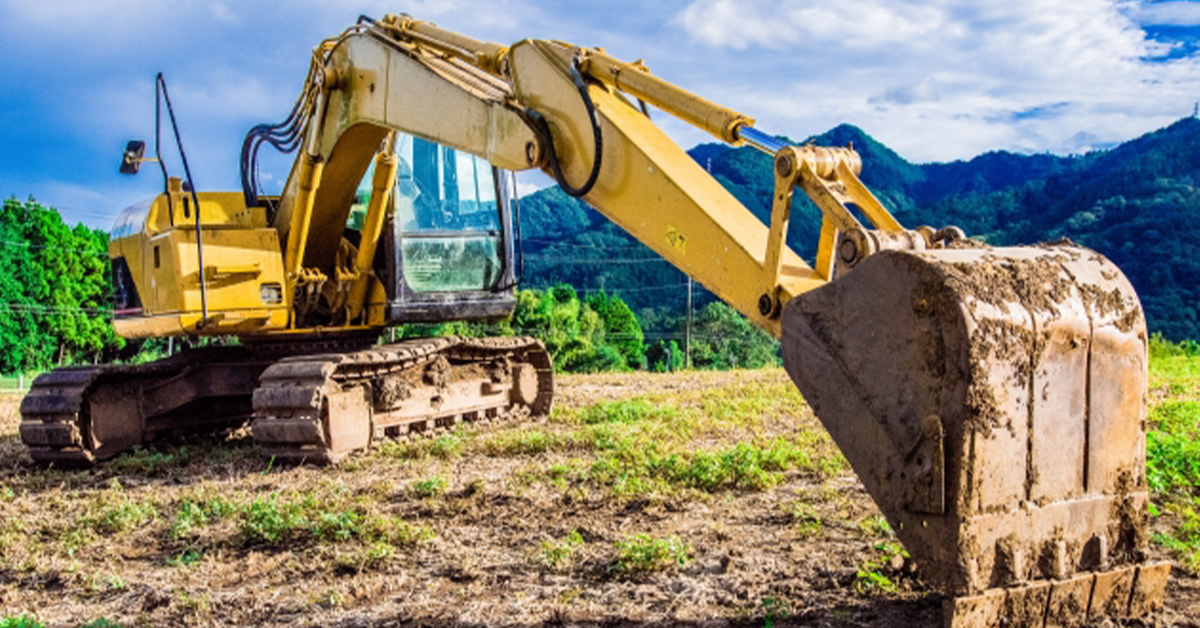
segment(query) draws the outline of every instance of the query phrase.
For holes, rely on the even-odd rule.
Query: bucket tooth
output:
[[[1125,617],[1128,612],[1128,603],[1132,589],[1133,581],[1136,569],[1129,567],[1097,574],[1089,608],[1089,621],[1096,621],[1108,617]]]
[[[1144,461],[1147,378],[1147,337],[1140,302],[1124,275],[1109,261],[1087,248],[1057,246],[886,251],[870,256],[843,277],[793,299],[781,314],[784,366],[913,557],[924,578],[948,597],[945,615],[956,626],[988,625],[1001,590],[1006,625],[1019,610],[1029,625],[1053,618],[1053,625],[1077,625],[1099,606],[1104,615],[1143,614],[1160,606],[1166,572],[1145,565],[1147,530]],[[1140,576],[1126,584],[1124,568]]]
[[[1094,584],[1095,578],[1093,574],[1089,574],[1066,580],[1053,581],[1050,591],[1050,595],[1044,624],[1046,628],[1076,628],[1085,624],[1088,617],[1088,607]]]
[[[1128,612],[1128,617],[1141,617],[1160,610],[1163,606],[1165,590],[1170,571],[1170,563],[1161,563],[1149,565],[1142,565],[1138,567],[1133,583]]]

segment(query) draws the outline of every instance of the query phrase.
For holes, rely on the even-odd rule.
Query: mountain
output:
[[[1102,252],[1122,268],[1141,296],[1151,329],[1174,339],[1200,339],[1200,317],[1196,308],[1200,279],[1200,120],[1188,118],[1108,150],[1074,156],[1024,155],[1001,151],[989,152],[964,162],[912,164],[860,129],[844,124],[806,140],[825,145],[853,145],[864,161],[862,179],[901,222],[909,226],[953,224],[996,245],[1012,245],[1068,238]],[[533,286],[563,280],[585,289],[605,288],[619,293],[654,326],[678,316],[685,306],[685,277],[584,204],[552,188],[521,200],[527,280]],[[774,184],[770,157],[753,149],[703,143],[688,152],[761,220],[768,221]],[[808,260],[813,258],[820,221],[819,211],[798,194],[788,236],[789,244]],[[713,297],[699,292],[700,303]]]

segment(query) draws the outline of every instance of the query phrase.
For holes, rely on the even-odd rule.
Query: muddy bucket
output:
[[[893,527],[927,581],[946,594],[947,625],[1074,625],[1099,616],[1141,616],[1161,605],[1168,566],[1145,564],[1147,532],[1144,460],[1147,383],[1147,339],[1143,314],[1134,290],[1116,266],[1093,251],[1068,245],[1030,248],[979,248],[877,253],[832,283],[790,301],[782,315],[783,364]]]

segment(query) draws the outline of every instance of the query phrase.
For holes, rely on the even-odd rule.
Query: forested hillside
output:
[[[967,233],[998,245],[1033,243],[1068,238],[1106,254],[1125,271],[1141,296],[1151,328],[1175,340],[1200,338],[1200,322],[1195,305],[1200,294],[1200,262],[1196,243],[1200,240],[1200,120],[1188,118],[1110,150],[1069,157],[990,152],[965,162],[912,164],[856,127],[843,125],[809,140],[822,145],[853,145],[864,158],[863,180],[905,225],[960,225]],[[605,218],[556,190],[544,190],[522,202],[522,224],[527,236],[527,279],[532,283],[564,280],[580,286],[600,284],[624,297],[651,329],[674,329],[685,308],[684,276],[654,258],[654,254],[614,228]],[[773,183],[770,157],[749,148],[731,149],[721,145],[701,145],[690,153],[759,218],[768,220]],[[819,227],[819,212],[805,199],[796,200],[788,243],[811,261]]]
[[[1200,241],[1200,121],[1190,118],[1107,151],[1067,157],[994,152],[954,163],[912,164],[856,127],[842,125],[810,140],[820,144],[853,145],[864,158],[863,179],[907,226],[957,224],[972,235],[1001,246],[1069,238],[1106,254],[1126,272],[1141,296],[1151,328],[1174,340],[1200,339],[1200,320],[1196,309],[1200,272],[1196,241]],[[667,369],[682,366],[688,278],[587,206],[552,187],[521,200],[525,287],[515,319],[500,325],[413,329],[406,333],[530,333],[545,339],[563,368],[581,371],[633,368]],[[33,202],[7,199],[0,210],[0,373],[38,370],[52,365],[112,360],[125,344],[113,334],[109,321],[109,277],[105,233],[82,226],[68,227],[56,211]],[[697,285],[693,296],[692,357],[696,367],[759,366],[777,361],[775,343]],[[695,147],[690,154],[760,219],[768,221],[773,182],[770,157],[751,149],[707,144]],[[818,211],[798,195],[788,242],[811,261],[819,225]]]

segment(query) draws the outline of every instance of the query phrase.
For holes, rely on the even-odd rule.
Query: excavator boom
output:
[[[928,580],[945,594],[946,623],[953,628],[992,626],[1073,626],[1105,618],[1141,617],[1161,606],[1169,567],[1147,563],[1147,491],[1144,468],[1148,338],[1138,297],[1119,269],[1097,253],[1067,243],[1000,249],[967,239],[956,227],[905,229],[859,180],[863,162],[852,147],[791,146],[755,128],[754,119],[697,96],[598,49],[545,40],[523,40],[511,46],[482,42],[400,14],[360,23],[317,48],[301,97],[287,122],[250,131],[243,154],[244,204],[226,195],[199,195],[197,215],[222,217],[211,269],[179,256],[180,291],[209,295],[202,315],[188,305],[126,324],[139,334],[238,335],[248,344],[240,385],[223,391],[222,403],[253,414],[254,437],[270,455],[303,461],[334,461],[375,441],[474,420],[547,414],[554,384],[546,350],[535,339],[425,340],[372,348],[361,340],[387,324],[460,318],[503,316],[515,280],[505,192],[496,185],[501,221],[480,229],[480,178],[471,203],[447,192],[466,171],[454,154],[473,156],[503,170],[539,169],[782,341],[784,365]],[[178,398],[164,391],[208,371],[179,360],[150,371],[66,371],[50,374],[23,407],[22,436],[45,461],[109,456],[141,437],[137,429],[112,429],[120,414],[139,411],[129,395]],[[647,102],[733,145],[748,145],[772,155],[774,185],[769,223],[760,221],[652,122]],[[188,207],[177,179],[145,219],[145,240],[119,240],[120,259],[148,259],[147,248],[169,236],[179,252],[201,241],[175,225],[175,213]],[[259,198],[254,180],[256,148],[263,143],[301,150],[280,198]],[[796,190],[810,198],[823,218],[815,260],[804,261],[785,242]],[[481,274],[466,299],[446,286],[421,296],[452,252]],[[232,312],[249,272],[273,306],[257,317]],[[346,235],[359,183],[373,163],[360,231]],[[249,250],[259,257],[253,269],[218,257]],[[146,426],[170,425],[171,416],[141,418]],[[143,390],[130,382],[167,373]],[[272,361],[261,347],[288,347]],[[289,339],[318,339],[297,349]]]

